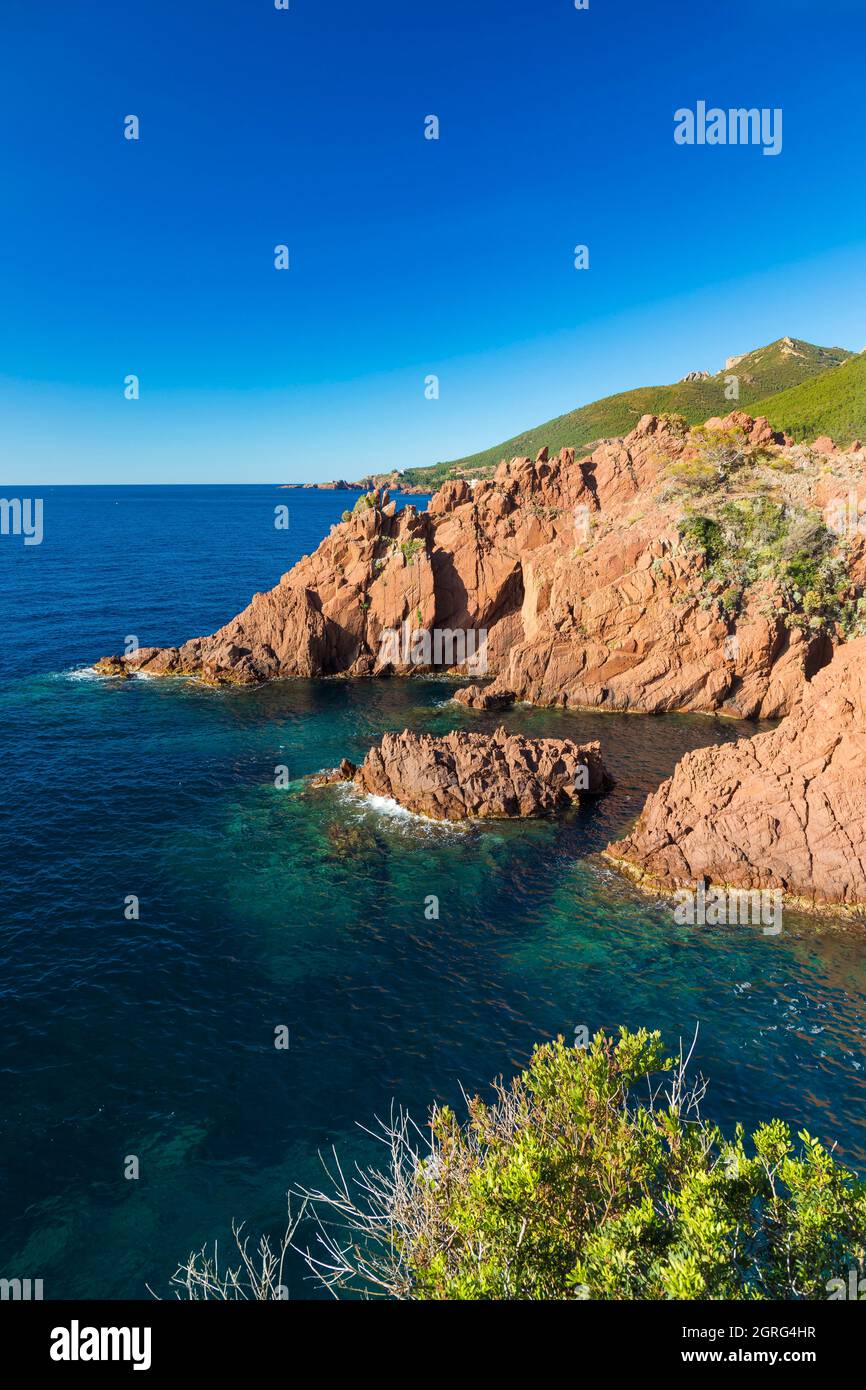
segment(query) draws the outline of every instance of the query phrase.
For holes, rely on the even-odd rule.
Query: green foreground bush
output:
[[[433,1110],[429,1146],[419,1153],[404,1115],[382,1129],[392,1154],[386,1171],[367,1170],[349,1184],[341,1173],[332,1192],[304,1193],[319,1222],[318,1253],[307,1258],[330,1286],[414,1299],[826,1299],[828,1281],[845,1276],[851,1261],[862,1261],[866,1239],[866,1188],[805,1131],[796,1147],[788,1126],[778,1119],[760,1126],[748,1139],[740,1126],[731,1140],[699,1116],[704,1083],[687,1088],[683,1061],[665,1057],[659,1033],[621,1031],[617,1040],[598,1033],[585,1051],[556,1042],[537,1047],[526,1070],[509,1085],[498,1085],[492,1104],[471,1099],[465,1124],[448,1107]]]

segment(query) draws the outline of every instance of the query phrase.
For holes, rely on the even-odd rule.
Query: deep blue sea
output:
[[[642,897],[593,856],[626,826],[684,751],[753,730],[702,716],[656,718],[515,709],[502,716],[475,715],[450,704],[447,680],[285,682],[257,690],[214,690],[184,681],[98,681],[87,666],[134,634],[142,644],[170,644],[216,629],[316,545],[346,504],[341,495],[245,487],[45,488],[43,545],[0,536],[0,719],[3,771],[0,817],[0,1277],[43,1278],[45,1297],[146,1297],[146,1285],[165,1295],[178,1261],[217,1238],[224,1247],[233,1217],[253,1232],[283,1232],[287,1188],[321,1179],[318,1153],[335,1145],[345,1166],[381,1155],[359,1128],[400,1102],[422,1120],[433,1098],[451,1101],[525,1064],[533,1043],[579,1027],[658,1026],[673,1049],[700,1024],[695,1064],[711,1080],[705,1110],[726,1127],[780,1115],[817,1133],[854,1166],[866,1171],[864,1020],[866,961],[862,929],[789,916],[778,938],[751,927],[678,927],[669,905]],[[492,728],[498,721],[527,732],[600,738],[618,785],[608,797],[559,823],[504,824],[460,831],[385,812],[334,787],[310,793],[302,779],[345,756],[355,759],[386,729]],[[293,1297],[317,1296],[299,1264],[289,1270]],[[274,506],[289,504],[290,529],[274,529]],[[440,897],[440,920],[424,919],[427,895]],[[290,787],[275,788],[275,767],[289,766]],[[139,921],[124,918],[128,896],[140,899]],[[279,1025],[290,1029],[289,1050],[273,1047]],[[139,1179],[123,1176],[128,1155],[139,1158]]]

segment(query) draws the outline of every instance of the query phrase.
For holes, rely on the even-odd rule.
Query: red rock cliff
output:
[[[705,878],[719,887],[777,889],[811,907],[835,907],[866,914],[866,637],[842,646],[831,663],[804,686],[791,714],[773,731],[727,745],[691,751],[679,763],[672,777],[650,796],[632,833],[624,840],[608,847],[608,855],[649,886],[673,889]]]
[[[106,658],[96,668],[106,674],[194,674],[214,682],[254,683],[284,676],[403,674],[414,668],[410,659],[382,642],[384,633],[402,628],[487,633],[487,672],[495,678],[493,688],[536,703],[650,711],[721,710],[748,717],[779,717],[789,710],[804,680],[832,656],[833,634],[789,627],[764,588],[749,590],[734,617],[721,606],[719,585],[708,584],[702,556],[682,543],[683,501],[665,491],[670,469],[695,456],[695,440],[679,421],[645,416],[625,439],[606,441],[582,459],[566,448],[555,458],[503,460],[492,481],[445,483],[422,514],[409,505],[398,515],[387,495],[371,494],[273,589],[255,596],[247,608],[212,636],[193,639],[176,648],[147,648],[127,658]],[[810,507],[824,504],[828,478],[784,460],[786,465],[761,482]],[[744,440],[780,451],[780,442],[765,423],[738,413],[712,425],[738,429]]]

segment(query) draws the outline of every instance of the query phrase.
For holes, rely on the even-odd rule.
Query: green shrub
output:
[[[711,429],[701,426],[693,431],[693,439],[700,445],[700,458],[703,463],[713,468],[718,483],[724,483],[737,471],[764,461],[769,451],[761,446],[753,445],[742,431],[735,428]]]
[[[424,541],[418,538],[414,538],[401,542],[400,549],[406,564],[411,565],[414,563],[416,556],[424,551]]]
[[[670,464],[665,476],[675,485],[675,491],[687,494],[702,494],[717,490],[719,479],[715,467],[708,461],[697,459]]]
[[[334,1194],[304,1193],[316,1211],[324,1253],[307,1259],[332,1288],[343,1287],[423,1300],[514,1299],[826,1299],[828,1281],[845,1276],[852,1260],[862,1261],[866,1239],[866,1188],[804,1130],[796,1147],[787,1124],[775,1118],[748,1137],[740,1126],[730,1140],[699,1114],[705,1083],[687,1087],[684,1064],[665,1056],[659,1033],[621,1031],[617,1040],[598,1032],[585,1051],[565,1045],[562,1039],[537,1047],[526,1070],[508,1085],[497,1085],[493,1102],[469,1101],[467,1121],[461,1124],[449,1108],[433,1109],[429,1141],[420,1149],[405,1115],[382,1127],[392,1155],[387,1170],[360,1173],[358,1202],[341,1171]]]
[[[667,426],[670,432],[683,437],[689,432],[689,422],[683,414],[674,412],[662,412],[659,416],[660,422]]]
[[[687,547],[701,553],[708,566],[714,565],[721,557],[724,551],[725,541],[722,529],[716,521],[704,515],[690,515],[685,518],[679,528],[680,537]]]
[[[839,624],[848,632],[856,630],[858,596],[851,588],[844,555],[835,534],[828,529],[818,513],[798,509],[764,496],[744,496],[713,504],[703,513],[687,513],[680,525],[681,542],[703,555],[708,580],[718,586],[715,594],[727,614],[739,611],[745,591],[753,584],[767,581],[782,601],[781,615],[788,626],[816,632]],[[707,602],[715,602],[712,589]]]

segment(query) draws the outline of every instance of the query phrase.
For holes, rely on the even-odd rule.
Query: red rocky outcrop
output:
[[[398,514],[386,491],[361,497],[349,519],[335,527],[316,549],[216,633],[167,649],[148,648],[128,657],[107,659],[96,667],[106,675],[141,670],[153,674],[194,674],[208,681],[249,684],[285,676],[411,674],[420,657],[388,634],[417,631],[486,634],[486,673],[494,678],[481,703],[508,695],[540,704],[657,712],[670,710],[721,711],[746,717],[778,717],[787,713],[804,680],[832,656],[829,637],[789,631],[767,593],[750,593],[734,621],[708,593],[701,557],[680,542],[681,502],[665,499],[665,479],[672,464],[695,458],[696,445],[681,421],[647,416],[624,439],[606,440],[582,457],[570,449],[502,462],[490,481],[452,480],[439,489],[423,514],[410,505]],[[736,412],[712,425],[739,430],[754,446],[781,447],[766,421]],[[806,504],[817,485],[800,470],[794,479]],[[795,473],[791,468],[773,475],[783,483]]]
[[[806,683],[791,712],[775,730],[726,745],[691,751],[680,761],[672,777],[649,798],[630,836],[608,848],[607,855],[648,886],[670,890],[704,880],[720,887],[740,889],[781,889],[790,899],[813,908],[835,908],[866,916],[866,637],[841,646],[831,664]]]
[[[370,750],[359,769],[345,759],[338,769],[313,779],[315,784],[351,780],[360,791],[394,800],[407,809],[436,820],[462,820],[470,818],[528,818],[552,814],[578,802],[583,795],[599,795],[610,786],[598,743],[578,744],[570,740],[525,738],[499,729],[492,735],[456,731],[440,737],[409,732],[387,734]]]

